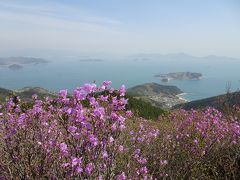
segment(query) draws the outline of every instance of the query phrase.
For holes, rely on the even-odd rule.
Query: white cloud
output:
[[[1,21],[20,22],[34,24],[40,24],[52,27],[56,26],[58,28],[60,24],[66,25],[65,27],[77,26],[77,28],[85,26],[88,28],[86,29],[93,27],[95,30],[96,28],[103,29],[109,29],[121,24],[121,22],[110,18],[102,17],[92,14],[86,10],[79,7],[73,7],[60,4],[25,4],[25,5],[17,3],[12,3],[18,1],[4,1],[0,3],[0,15]]]
[[[65,6],[60,4],[42,4],[38,5],[34,4],[20,4],[15,1],[10,2],[8,1],[2,1],[0,4],[0,53],[10,49],[14,50],[34,48],[59,49],[84,50],[93,51],[107,49],[103,47],[111,47],[112,42],[122,36],[122,32],[118,29],[121,27],[122,23],[116,20],[110,18],[98,16],[78,7]]]
[[[85,31],[92,32],[90,31],[97,32],[114,32],[114,27],[111,27],[97,23],[86,22],[82,21],[74,20],[69,20],[52,17],[49,17],[38,15],[33,14],[31,15],[23,13],[9,12],[4,10],[0,12],[0,21],[6,22],[10,24],[13,23],[22,24],[23,26],[26,25],[30,27],[32,26],[36,26],[39,28],[45,28],[43,29],[49,28],[66,30]]]

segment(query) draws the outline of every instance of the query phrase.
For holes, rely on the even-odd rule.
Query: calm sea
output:
[[[119,85],[125,84],[127,88],[147,82],[156,82],[161,84],[176,85],[186,93],[184,96],[187,100],[196,100],[221,94],[226,92],[226,88],[229,84],[231,87],[231,91],[236,91],[240,86],[240,61],[232,60],[227,61],[213,59],[215,60],[173,60],[143,59],[137,60],[127,59],[105,60],[101,62],[83,62],[76,59],[70,59],[61,61],[51,60],[48,64],[28,65],[22,69],[15,71],[5,68],[0,68],[0,87],[12,89],[19,89],[28,86],[39,86],[53,91],[57,91],[61,89],[67,89],[71,90],[76,87],[78,87],[85,83],[95,81],[99,84],[104,80],[110,80],[114,83],[111,85],[117,88],[121,86]],[[179,72],[183,71],[198,72],[203,73],[204,77],[202,80],[191,80],[171,81],[167,83],[163,83],[158,79],[153,76],[160,73]]]

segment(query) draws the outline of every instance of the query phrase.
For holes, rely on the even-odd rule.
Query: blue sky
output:
[[[240,57],[240,0],[57,0],[41,0],[37,1],[33,0],[0,0],[0,54],[21,55],[30,51],[38,52],[45,50],[52,50],[68,52],[83,53],[111,53],[120,54],[147,53],[172,53],[183,52],[199,56],[204,56],[210,54],[222,55],[236,57]]]

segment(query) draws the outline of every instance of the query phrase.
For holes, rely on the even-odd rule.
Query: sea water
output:
[[[128,88],[141,84],[149,82],[155,82],[166,85],[175,85],[181,89],[185,93],[183,97],[190,101],[214,96],[225,93],[230,86],[230,91],[236,91],[240,86],[240,61],[232,60],[225,61],[223,60],[193,60],[176,59],[172,60],[166,59],[154,59],[146,60],[126,59],[108,59],[101,61],[80,61],[77,59],[68,59],[57,61],[59,60],[52,59],[48,64],[26,65],[23,69],[17,70],[12,70],[2,67],[0,69],[0,87],[11,89],[19,89],[28,86],[36,87],[36,86],[45,88],[52,91],[57,91],[61,89],[68,89],[69,91],[86,83],[96,82],[98,85],[104,80],[111,80],[113,87],[118,88],[123,84]],[[165,83],[161,82],[159,78],[154,77],[154,75],[173,72],[184,72],[186,71],[203,73],[203,79],[199,80],[175,80]]]

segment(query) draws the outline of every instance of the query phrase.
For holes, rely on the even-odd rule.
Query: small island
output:
[[[88,58],[90,59],[79,59],[79,62],[103,62],[103,60],[101,59],[94,59]]]
[[[160,74],[154,76],[154,77],[160,78],[162,82],[167,82],[171,80],[198,80],[202,79],[203,75],[201,73],[191,72],[174,72],[176,73]]]
[[[9,65],[8,68],[12,70],[19,70],[23,68],[23,66],[16,64],[11,64],[13,65]]]

